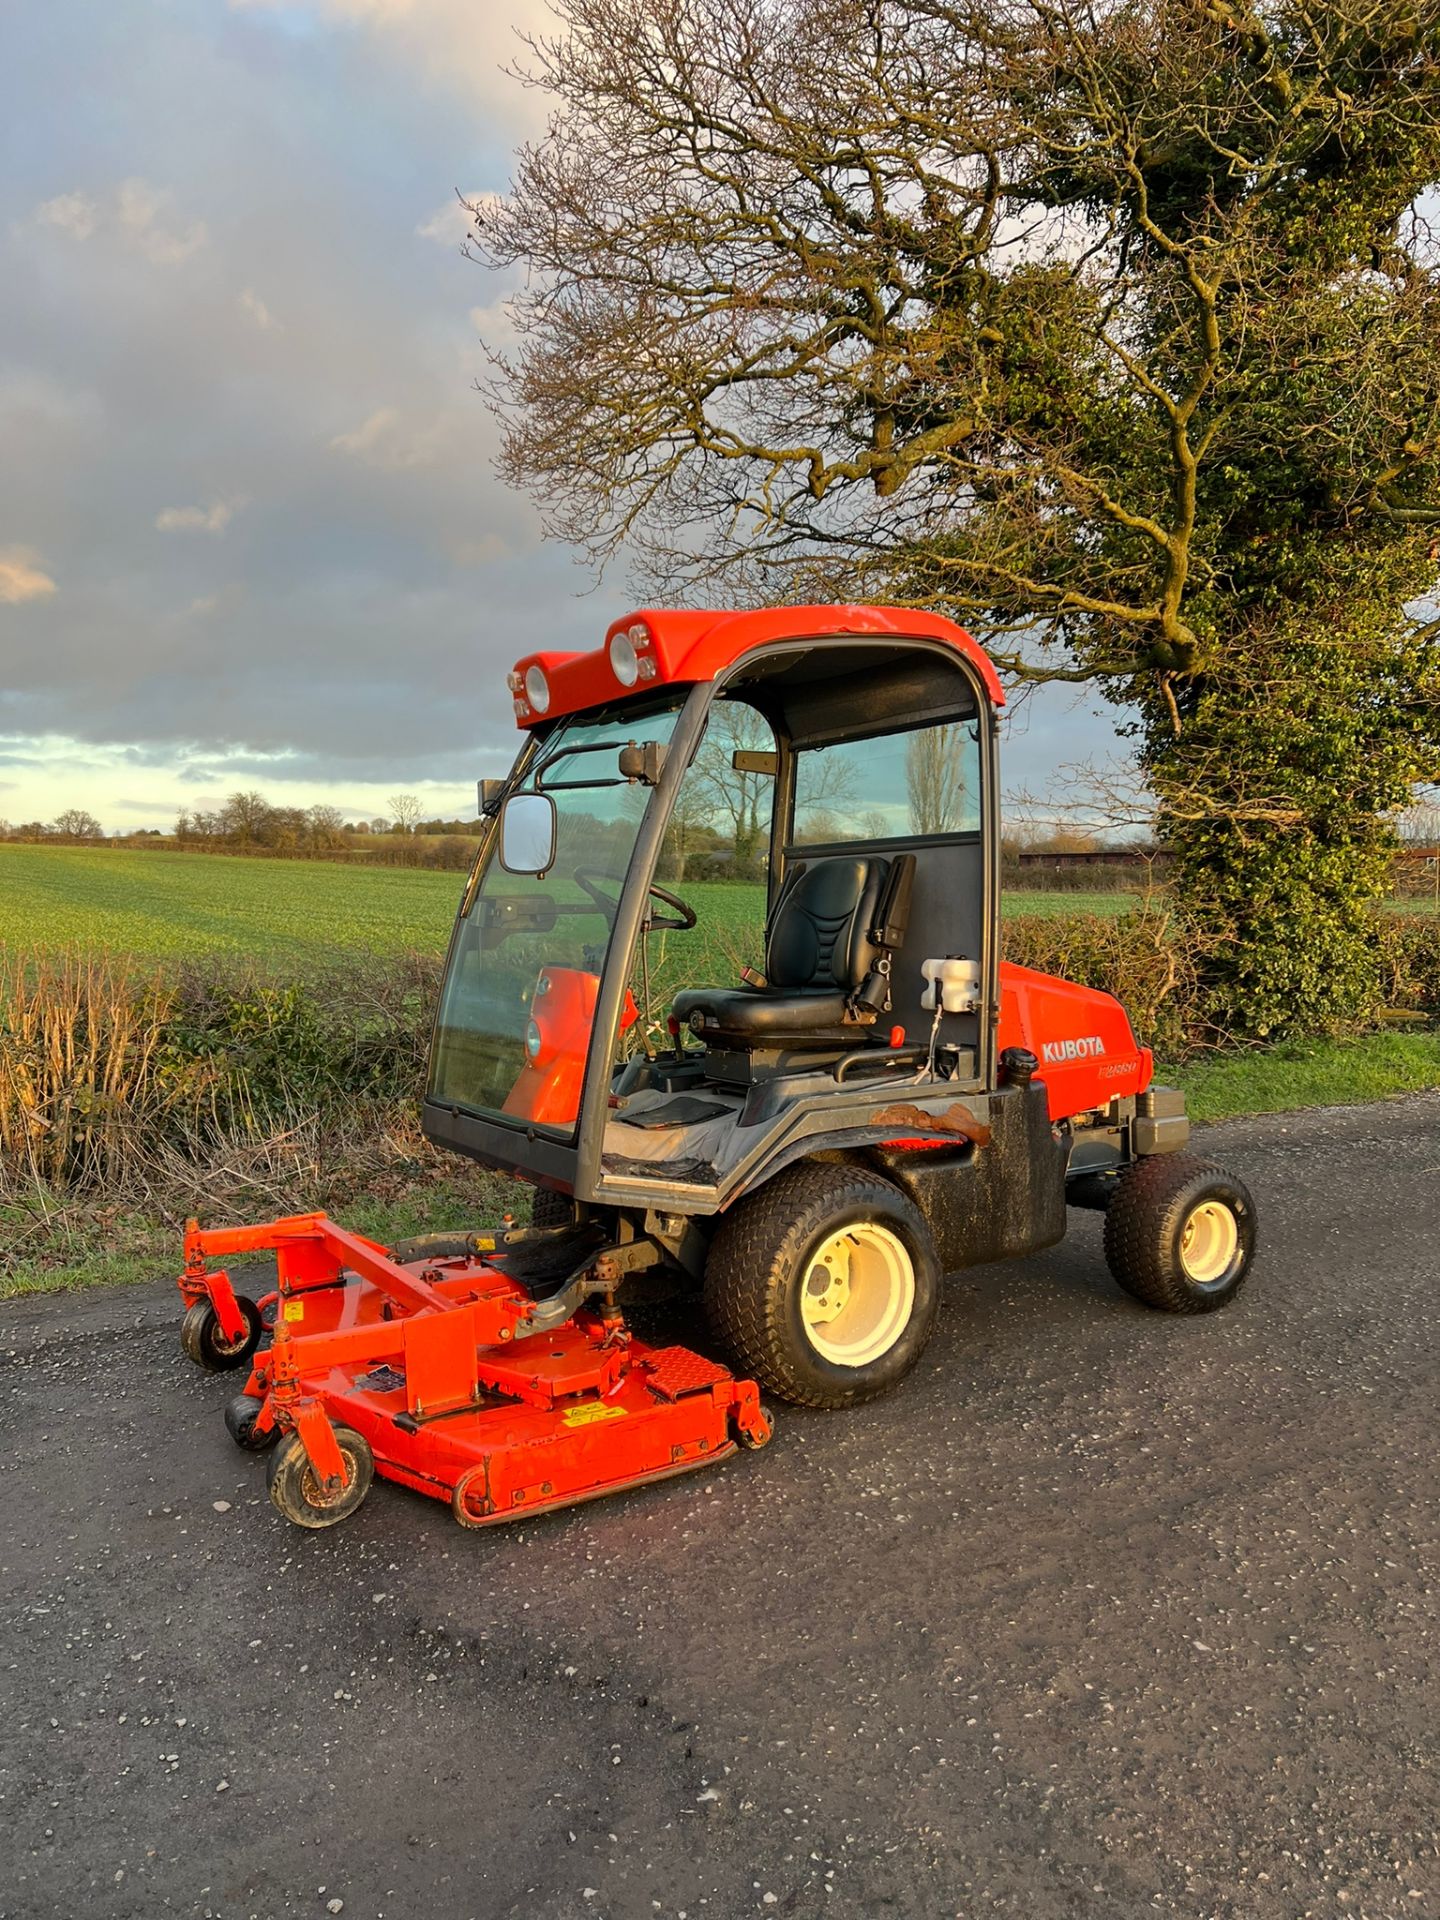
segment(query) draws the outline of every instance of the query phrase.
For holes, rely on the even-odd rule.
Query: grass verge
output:
[[[32,1206],[0,1205],[0,1300],[39,1293],[176,1278],[180,1270],[183,1221],[159,1213],[74,1204],[45,1215]],[[407,1171],[391,1170],[324,1195],[324,1209],[355,1231],[386,1244],[420,1233],[466,1229],[498,1221],[507,1210],[523,1221],[529,1218],[530,1189],[522,1183],[460,1163],[430,1162]],[[251,1204],[238,1200],[206,1216],[213,1221],[271,1218],[286,1209],[258,1195]],[[306,1199],[321,1211],[313,1195]]]
[[[1440,1087],[1440,1033],[1382,1032],[1343,1042],[1284,1043],[1268,1050],[1218,1056],[1159,1071],[1156,1077],[1184,1089],[1191,1118],[1198,1123],[1310,1108],[1358,1104]]]
[[[1184,1088],[1192,1118],[1198,1123],[1318,1107],[1358,1104],[1440,1087],[1440,1033],[1389,1033],[1338,1043],[1290,1043],[1263,1052],[1237,1053],[1158,1070],[1160,1080]],[[43,1221],[31,1209],[0,1205],[0,1246],[22,1249],[0,1262],[0,1298],[171,1277],[179,1268],[180,1223],[117,1208],[65,1206]],[[529,1188],[500,1176],[445,1161],[369,1177],[330,1198],[329,1210],[353,1229],[385,1243],[419,1232],[467,1228],[511,1212],[527,1218]],[[256,1207],[232,1206],[235,1218],[277,1211],[258,1202]]]

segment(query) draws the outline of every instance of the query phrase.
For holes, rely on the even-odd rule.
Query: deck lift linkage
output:
[[[1068,1206],[1103,1210],[1106,1260],[1121,1287],[1148,1306],[1182,1314],[1213,1311],[1243,1286],[1255,1247],[1255,1204],[1238,1178],[1190,1156],[1182,1096],[1153,1084],[1152,1060],[1113,997],[1002,961],[999,937],[998,677],[970,635],[934,614],[870,607],[804,607],[729,614],[644,610],[617,621],[594,652],[526,654],[508,677],[523,745],[507,778],[481,783],[482,842],[459,903],[437,1015],[422,1119],[430,1140],[534,1187],[533,1223],[380,1245],[315,1212],[253,1226],[186,1229],[182,1345],[207,1370],[249,1369],[225,1422],[240,1447],[267,1452],[271,1500],[298,1525],[328,1528],[357,1508],[376,1473],[447,1502],[463,1526],[487,1526],[687,1471],[771,1438],[761,1393],[807,1407],[845,1408],[891,1388],[916,1364],[933,1327],[944,1272],[1036,1251],[1064,1235]],[[709,982],[717,941],[686,943],[700,916],[659,878],[681,880],[695,842],[710,850],[708,899],[763,898],[764,968]],[[640,1332],[642,1306],[669,1291],[673,1312],[706,1311],[712,1337],[740,1369]],[[273,1252],[275,1290],[252,1300],[214,1261]]]

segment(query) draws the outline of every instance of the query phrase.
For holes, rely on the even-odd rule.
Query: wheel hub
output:
[[[889,1229],[872,1222],[859,1222],[841,1229],[823,1241],[812,1256],[800,1295],[801,1318],[806,1337],[817,1353],[833,1364],[858,1368],[876,1361],[897,1342],[910,1320],[916,1296],[913,1263],[902,1241]]]
[[[346,1481],[321,1479],[308,1459],[301,1480],[302,1495],[309,1505],[318,1510],[330,1509],[343,1499],[356,1476],[357,1464],[349,1449],[341,1447],[347,1477]]]
[[[1234,1259],[1239,1243],[1239,1228],[1234,1214],[1228,1206],[1218,1200],[1208,1200],[1196,1207],[1187,1218],[1180,1242],[1180,1261],[1188,1278],[1197,1285],[1211,1284],[1223,1277]]]

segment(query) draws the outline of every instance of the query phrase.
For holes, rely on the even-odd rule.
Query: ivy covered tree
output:
[[[1377,991],[1370,912],[1386,881],[1393,812],[1440,761],[1440,621],[1426,617],[1440,534],[1440,259],[1425,221],[1425,191],[1440,178],[1440,0],[1122,0],[1099,9],[1081,0],[560,0],[561,35],[533,44],[535,76],[557,103],[547,138],[522,154],[512,195],[475,212],[480,257],[525,272],[512,306],[517,345],[496,363],[510,477],[539,496],[553,530],[603,558],[625,543],[671,591],[709,591],[727,574],[778,597],[870,597],[942,607],[968,623],[1015,674],[1097,680],[1127,711],[1182,900],[1207,940],[1210,1008],[1230,1030],[1268,1034],[1338,1025],[1367,1011]]]

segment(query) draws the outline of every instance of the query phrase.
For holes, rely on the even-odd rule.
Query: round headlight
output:
[[[636,651],[628,633],[622,631],[614,635],[609,644],[609,657],[613,672],[622,686],[629,688],[636,684],[638,676],[638,661]]]
[[[528,1058],[533,1062],[538,1058],[542,1045],[542,1038],[541,1031],[537,1023],[532,1018],[527,1025],[525,1039],[525,1047]]]
[[[537,665],[533,665],[528,668],[524,677],[524,690],[531,706],[537,714],[545,714],[550,703],[550,691],[546,677],[542,669]]]

